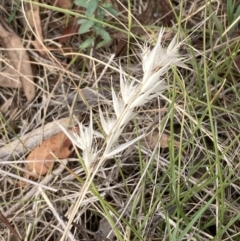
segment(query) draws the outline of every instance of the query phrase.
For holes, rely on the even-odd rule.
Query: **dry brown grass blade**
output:
[[[8,57],[11,63],[18,74],[25,94],[27,98],[28,102],[30,102],[34,99],[35,95],[35,87],[33,81],[33,77],[32,70],[29,58],[25,48],[24,47],[22,43],[22,41],[12,30],[11,32],[5,29],[2,23],[4,20],[1,19],[0,24],[0,38],[5,49],[6,49]]]

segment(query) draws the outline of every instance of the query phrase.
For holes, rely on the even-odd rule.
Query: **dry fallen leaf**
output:
[[[16,102],[15,101],[13,97],[12,97],[7,100],[6,101],[0,108],[1,113],[5,115],[8,115],[8,125],[11,120],[15,120],[16,115],[15,115],[16,113],[19,109]]]
[[[61,131],[61,129],[54,121],[47,124],[43,126],[41,126],[22,136],[17,137],[15,140],[9,143],[4,143],[4,144],[0,149],[0,159],[8,158],[11,157],[24,155],[27,151],[27,150],[31,150],[37,147],[41,141],[42,140],[46,140],[52,136],[55,135]],[[63,118],[58,120],[57,122],[61,125],[66,128],[70,126],[72,126],[71,127],[76,125],[76,121],[73,119],[69,117],[65,118]]]
[[[6,114],[9,110],[10,109],[13,102],[13,98],[11,98],[7,100],[6,101],[0,108],[0,110],[2,114]]]
[[[66,9],[71,8],[71,7],[73,3],[73,1],[71,0],[47,0],[45,1],[51,4],[60,8],[62,8]]]
[[[22,85],[19,79],[19,76],[16,70],[14,70],[12,66],[7,66],[0,74],[0,85],[1,87],[16,88],[21,88],[22,86]]]
[[[29,3],[24,3],[24,6],[26,18],[24,18],[25,22],[24,20],[25,25],[29,28],[30,27],[35,34],[35,41],[30,42],[32,43],[32,44],[38,52],[42,55],[46,55],[46,52],[44,48],[43,47],[43,37],[41,23],[39,6],[35,4]],[[35,2],[38,2],[38,0],[35,0]]]
[[[9,61],[10,61],[19,78],[23,88],[25,94],[27,98],[28,102],[30,102],[34,99],[35,95],[35,87],[33,81],[33,76],[30,61],[27,53],[22,43],[22,40],[12,31],[5,29],[5,25],[3,25],[3,23],[4,19],[0,18],[0,39],[7,53]],[[10,79],[12,78],[8,78],[1,81],[0,82],[0,83],[6,81],[7,80],[11,82]],[[19,87],[19,84],[15,84],[13,81],[13,86],[11,87]],[[10,74],[14,75],[14,71]],[[10,68],[8,72],[11,72]],[[5,75],[0,75],[0,76],[4,76]]]
[[[59,132],[59,133],[55,135],[44,141],[43,142],[39,147],[37,147],[31,151],[26,160],[33,161],[31,162],[26,162],[26,169],[31,172],[32,172],[32,176],[41,176],[46,174],[54,163],[55,159],[63,159],[68,158],[72,151],[69,147],[73,144],[72,143],[69,139],[63,132]],[[25,176],[25,177],[29,178],[29,174],[28,172]]]
[[[159,132],[157,131],[153,131],[153,132],[147,135],[145,139],[141,143],[143,146],[148,147],[153,151],[157,144],[161,148],[165,148],[169,147],[169,143],[171,139],[172,138],[168,135],[164,133],[161,134],[161,138],[159,140]],[[178,148],[180,147],[180,143],[174,140],[174,146]]]
[[[62,43],[66,43],[69,40],[72,35],[73,37],[73,35],[78,33],[79,25],[76,18],[71,18],[68,23],[67,27],[63,30],[61,36],[59,38],[59,43],[64,44]]]

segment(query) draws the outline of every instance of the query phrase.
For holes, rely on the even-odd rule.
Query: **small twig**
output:
[[[0,211],[0,221],[2,221],[8,228],[12,233],[13,235],[16,239],[16,241],[22,241],[22,240],[18,234],[8,220]]]
[[[4,145],[4,146],[0,148],[0,158],[4,158],[16,155],[17,156],[22,155],[37,146],[42,142],[40,141],[47,139],[52,136],[60,132],[61,130],[59,126],[54,121],[38,128],[20,137],[16,140]],[[72,120],[69,118],[63,118],[57,121],[62,125],[67,126],[74,126],[76,122],[76,121]],[[69,124],[72,123],[71,125]]]
[[[67,64],[63,63],[55,62],[48,59],[42,57],[38,54],[32,49],[30,47],[26,46],[26,48],[32,58],[38,62],[41,63],[56,67],[61,67],[65,66],[66,68]]]

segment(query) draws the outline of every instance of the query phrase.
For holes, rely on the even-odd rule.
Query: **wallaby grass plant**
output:
[[[106,117],[104,115],[100,107],[99,109],[100,121],[105,134],[104,143],[97,146],[93,143],[94,139],[94,134],[92,122],[92,113],[90,116],[90,125],[84,128],[82,124],[79,122],[80,136],[76,133],[67,131],[65,128],[61,127],[62,129],[74,144],[82,150],[82,154],[83,160],[88,171],[88,177],[83,188],[82,194],[79,199],[74,208],[72,219],[74,217],[74,211],[78,210],[85,195],[91,185],[94,176],[98,171],[101,166],[107,159],[112,158],[131,146],[132,145],[145,136],[145,134],[141,135],[134,139],[120,145],[116,144],[124,129],[129,122],[131,120],[135,117],[137,113],[134,113],[135,108],[142,106],[154,98],[158,97],[161,92],[167,88],[165,83],[164,76],[171,67],[172,66],[187,67],[184,63],[184,57],[179,55],[178,51],[180,46],[177,40],[177,34],[172,40],[167,49],[162,48],[162,39],[164,30],[161,30],[155,47],[151,50],[146,47],[143,48],[142,59],[143,76],[142,80],[135,80],[129,83],[126,77],[126,73],[120,68],[120,93],[117,94],[112,86],[112,101],[114,113],[109,113],[107,108],[105,109]],[[70,224],[72,220],[71,218],[68,224]],[[65,233],[68,232],[66,228]],[[95,165],[91,165],[95,162]]]
[[[144,136],[138,137],[135,139],[114,148],[115,145],[127,124],[135,117],[134,109],[143,105],[154,98],[159,96],[160,93],[167,88],[164,80],[164,76],[170,68],[172,66],[183,67],[188,68],[183,62],[185,57],[181,57],[178,52],[180,46],[177,40],[177,36],[174,37],[166,50],[162,46],[162,42],[163,30],[161,30],[155,47],[151,50],[146,47],[143,48],[142,59],[142,65],[144,74],[142,80],[134,80],[129,82],[126,77],[127,74],[120,68],[120,93],[117,94],[112,86],[112,101],[114,113],[108,113],[105,108],[106,116],[105,118],[101,108],[99,108],[99,112],[101,124],[104,131],[105,141],[104,153],[102,158],[100,158],[102,163],[105,159],[111,158],[115,155],[124,150]],[[81,123],[79,124],[80,132],[85,134],[79,136],[77,133],[67,131],[63,128],[62,128],[75,145],[82,149],[83,153],[83,159],[88,170],[97,157],[99,158],[99,152],[102,148],[93,147],[94,135],[92,121],[92,114],[90,118],[91,119],[89,127],[83,128]]]

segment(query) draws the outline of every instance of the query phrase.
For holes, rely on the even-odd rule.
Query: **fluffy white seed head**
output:
[[[100,158],[103,161],[110,157],[117,154],[125,149],[141,138],[142,136],[129,141],[119,146],[116,145],[120,136],[128,122],[135,117],[134,108],[142,106],[153,98],[157,97],[164,90],[168,87],[164,81],[163,77],[171,67],[172,65],[187,68],[183,62],[184,58],[179,55],[179,44],[177,41],[177,37],[174,37],[166,50],[162,45],[162,39],[164,31],[163,28],[159,34],[157,43],[153,49],[147,48],[148,47],[143,48],[142,60],[143,76],[142,80],[129,82],[126,79],[126,75],[120,65],[120,93],[116,93],[112,86],[112,93],[113,113],[109,113],[105,110],[105,117],[100,107],[99,110],[100,122],[106,135],[105,140],[105,145],[102,143],[99,147],[93,143],[94,141],[94,133],[92,121],[92,113],[90,117],[90,123],[88,127],[84,127],[81,123],[79,124],[80,134],[73,132],[72,133],[62,128],[63,130],[73,143],[83,151],[83,159],[87,168],[89,168],[93,162],[100,153],[102,146],[105,146],[105,150],[104,149]]]

